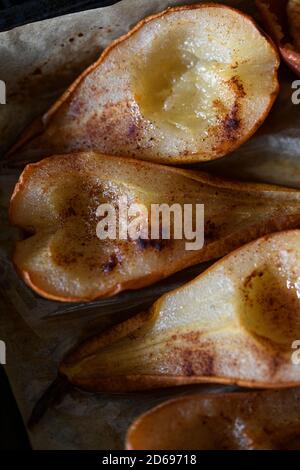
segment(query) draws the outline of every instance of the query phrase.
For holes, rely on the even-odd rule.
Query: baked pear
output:
[[[243,393],[228,393],[187,396],[167,401],[142,415],[130,426],[126,439],[126,448],[130,450],[172,450],[176,449],[209,450],[300,450],[300,388],[286,390],[266,391]]]
[[[300,385],[300,368],[293,363],[295,340],[300,337],[300,229],[265,236],[240,248],[215,264],[195,279],[181,287],[162,296],[148,312],[137,315],[109,330],[88,340],[67,355],[60,367],[60,375],[76,386],[89,391],[127,392],[202,382],[232,384],[249,387],[279,388]]]
[[[281,54],[288,66],[300,77],[300,0],[256,0],[257,7],[260,11],[263,20],[267,30],[278,46]]]
[[[144,19],[125,35],[111,44],[102,54],[100,58],[81,75],[43,117],[26,130],[10,153],[19,161],[29,162],[58,153],[92,150],[111,155],[123,156],[169,164],[176,164],[216,159],[237,148],[253,134],[265,119],[276,97],[278,90],[277,72],[279,61],[277,53],[272,43],[258,28],[252,19],[241,12],[223,5],[211,4],[202,4],[172,8]]]
[[[15,188],[10,205],[10,222],[23,229],[27,237],[17,243],[13,258],[15,266],[26,283],[35,291],[46,298],[64,301],[87,301],[116,294],[125,289],[137,289],[155,282],[188,266],[223,256],[235,248],[266,233],[300,226],[300,191],[272,186],[225,181],[199,172],[178,169],[146,162],[92,153],[77,154],[50,157],[38,163],[29,165],[24,170]],[[135,203],[144,205],[151,215],[151,204],[166,204],[171,207],[176,203],[184,211],[184,203],[193,205],[193,216],[196,204],[204,204],[204,248],[186,249],[187,239],[174,239],[174,219],[171,220],[170,239],[166,239],[160,231],[155,239],[149,232],[149,239],[120,239],[116,232],[117,239],[100,239],[97,234],[98,223],[102,220],[97,211],[101,204],[111,204],[114,208],[122,197],[127,199],[126,208]]]

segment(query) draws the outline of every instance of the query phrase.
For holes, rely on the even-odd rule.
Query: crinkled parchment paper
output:
[[[162,293],[194,277],[204,269],[204,265],[191,268],[160,283],[135,292],[126,292],[110,299],[84,304],[63,304],[43,299],[34,294],[17,276],[9,259],[14,241],[18,235],[17,231],[9,226],[7,220],[8,202],[14,185],[18,177],[18,170],[1,168],[0,183],[0,202],[1,220],[0,243],[0,339],[5,340],[7,345],[7,363],[6,370],[25,423],[35,402],[42,392],[56,376],[57,364],[66,350],[80,339],[124,319],[150,303]],[[20,27],[8,32],[0,33],[0,79],[5,81],[7,86],[7,105],[0,105],[0,153],[2,157],[11,144],[16,141],[18,133],[53,102],[82,70],[97,58],[102,49],[115,38],[126,32],[139,20],[147,15],[171,5],[196,2],[185,2],[161,0],[124,0],[117,4],[104,8],[70,15]],[[30,436],[34,449],[117,449],[123,447],[126,429],[135,416],[162,400],[172,396],[196,390],[218,392],[222,387],[195,386],[157,392],[123,395],[94,395],[75,390],[66,396],[60,405],[51,408]],[[297,78],[283,67],[281,71],[281,91],[280,96],[265,124],[253,138],[233,154],[218,161],[200,166],[210,171],[243,179],[271,182],[300,187],[300,107],[292,104],[292,81]],[[228,3],[257,16],[253,0],[235,0]]]

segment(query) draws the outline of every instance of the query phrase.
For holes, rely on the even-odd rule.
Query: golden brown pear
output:
[[[261,14],[262,18],[267,30],[278,46],[281,54],[288,66],[300,77],[300,0],[256,0],[257,6]]]
[[[178,169],[141,161],[101,155],[93,152],[52,157],[26,167],[15,188],[10,205],[10,221],[25,231],[27,238],[17,243],[13,258],[17,270],[29,286],[44,297],[64,301],[87,301],[116,294],[125,289],[137,289],[155,282],[188,266],[223,256],[235,248],[266,233],[300,226],[300,191],[272,186],[232,182],[212,177],[204,173]],[[146,240],[140,238],[120,240],[116,231],[117,239],[98,239],[97,228],[101,218],[97,211],[100,204],[107,203],[118,209],[119,199],[127,197],[126,207],[136,203],[144,205],[150,218],[152,204],[178,204],[184,215],[184,204],[192,204],[195,217],[195,204],[204,204],[204,248],[186,250],[186,239],[174,239],[174,221],[173,217],[169,240],[158,233],[158,238],[151,237]]]
[[[60,374],[72,384],[90,391],[124,392],[203,382],[212,383],[237,384],[241,386],[278,388],[300,385],[300,367],[294,364],[293,357],[295,341],[300,338],[300,230],[294,230],[266,236],[242,247],[218,262],[192,281],[179,288],[164,295],[154,303],[149,312],[140,314],[99,335],[90,339],[69,353],[60,366]]]
[[[178,450],[182,449],[203,450],[300,450],[300,387],[295,389],[244,393],[228,393],[187,396],[168,401],[152,409],[136,419],[129,429],[126,439],[126,448],[130,450]]]
[[[56,153],[68,153],[79,150],[95,150],[112,155],[123,156],[169,164],[176,164],[216,159],[234,150],[249,138],[265,119],[278,93],[277,71],[279,63],[278,55],[271,41],[264,35],[251,18],[236,10],[223,5],[211,4],[203,4],[172,8],[144,19],[124,36],[115,41],[102,53],[101,57],[78,78],[44,116],[27,129],[10,153],[19,161],[29,162]]]

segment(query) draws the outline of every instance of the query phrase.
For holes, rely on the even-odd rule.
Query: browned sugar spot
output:
[[[205,376],[209,376],[214,375],[214,353],[213,346],[210,341],[203,341],[201,331],[189,331],[184,333],[174,333],[167,342],[168,356],[168,361],[177,369],[179,365],[181,371],[180,373],[186,376],[200,375]]]
[[[138,127],[135,123],[131,123],[133,124],[130,124],[128,130],[128,134],[127,132],[128,137],[133,137],[137,135],[138,131]]]
[[[116,152],[116,148],[119,148],[118,154],[122,156],[122,148],[129,145],[133,146],[132,151],[140,149],[139,141],[143,132],[141,118],[137,104],[126,101],[110,104],[109,103],[102,108],[101,113],[94,113],[88,120],[85,126],[85,131],[89,138],[89,147],[106,152]],[[95,94],[99,94],[99,90],[95,90]],[[76,112],[77,116],[80,113]]]
[[[214,359],[210,352],[205,350],[206,349],[197,350],[183,349],[181,352],[182,367],[184,375],[189,376],[197,375],[208,376],[212,376],[214,372]]]
[[[82,252],[78,251],[71,251],[68,253],[64,253],[62,252],[56,253],[55,258],[55,262],[58,266],[65,267],[78,262],[78,258],[82,257],[84,256]]]
[[[244,98],[246,95],[246,91],[245,93],[244,87],[242,82],[238,76],[234,76],[227,82],[229,86],[235,94],[238,100],[239,99]]]
[[[264,272],[262,270],[256,269],[247,277],[246,278],[244,282],[244,286],[245,288],[253,286],[252,285],[252,283],[254,279],[258,277],[262,277],[264,274]]]
[[[216,239],[219,229],[217,225],[213,222],[210,220],[209,220],[205,222],[204,231],[204,239],[207,240],[211,240]]]
[[[230,88],[235,96],[235,100],[233,105],[230,111],[226,116],[222,123],[224,132],[224,138],[232,141],[238,139],[238,132],[242,125],[240,116],[240,107],[241,101],[246,95],[243,84],[240,80],[238,76],[234,76],[227,82]]]
[[[227,139],[231,140],[235,140],[237,137],[237,133],[236,131],[240,128],[241,122],[239,118],[239,108],[238,103],[235,103],[230,112],[225,118],[222,123],[225,132],[224,135]]]
[[[189,332],[181,334],[180,337],[181,340],[187,341],[191,344],[196,343],[196,344],[198,343],[201,336],[201,332],[199,331],[189,331]]]
[[[118,259],[116,255],[115,254],[111,254],[107,262],[104,265],[103,263],[102,269],[104,273],[110,273],[118,264]]]
[[[220,115],[224,115],[226,112],[226,108],[224,104],[220,99],[217,99],[213,101],[213,105],[216,110]]]
[[[71,206],[67,207],[66,207],[63,212],[62,215],[63,218],[67,218],[73,216],[77,215],[76,214],[76,210]]]

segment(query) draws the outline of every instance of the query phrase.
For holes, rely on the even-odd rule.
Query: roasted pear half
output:
[[[256,3],[261,14],[266,28],[278,46],[281,54],[287,64],[296,74],[300,76],[300,0],[256,0]]]
[[[100,391],[123,392],[194,383],[209,382],[240,385],[250,387],[290,387],[300,384],[300,367],[293,364],[294,343],[300,336],[300,230],[277,233],[257,240],[242,247],[218,262],[190,283],[161,297],[148,312],[135,316],[114,328],[85,342],[68,355],[60,366],[60,374],[74,385],[95,392]]]
[[[244,243],[270,232],[300,226],[300,191],[271,186],[224,181],[199,172],[188,171],[141,161],[112,157],[94,153],[85,153],[51,157],[26,167],[15,188],[10,205],[10,221],[25,230],[27,238],[17,243],[13,258],[16,268],[29,286],[44,297],[64,301],[86,301],[115,294],[125,289],[136,289],[154,282],[188,266],[222,256]],[[156,240],[152,237],[149,227],[149,239],[121,239],[117,230],[115,239],[97,237],[97,228],[101,218],[97,211],[101,204],[111,204],[118,211],[119,200],[126,197],[126,209],[134,204],[142,204],[147,208],[149,220],[152,204],[179,205],[184,215],[184,204],[192,205],[194,218],[196,217],[195,204],[204,204],[204,248],[187,250],[186,239],[174,239],[174,220],[171,215],[170,239],[165,239],[160,226]]]
[[[251,18],[238,11],[223,5],[211,4],[196,5],[172,8],[144,19],[127,34],[116,41],[104,51],[100,58],[80,76],[42,118],[26,131],[11,153],[17,153],[16,157],[27,162],[56,153],[67,153],[76,150],[97,150],[110,155],[126,156],[163,163],[172,164],[211,160],[222,156],[238,147],[251,136],[265,119],[278,93],[277,69],[279,64],[278,55],[272,43],[257,27]]]
[[[126,448],[132,450],[186,449],[201,450],[300,450],[300,388],[295,389],[244,393],[232,393],[188,396],[168,401],[147,412],[136,420],[129,429],[126,439]]]

